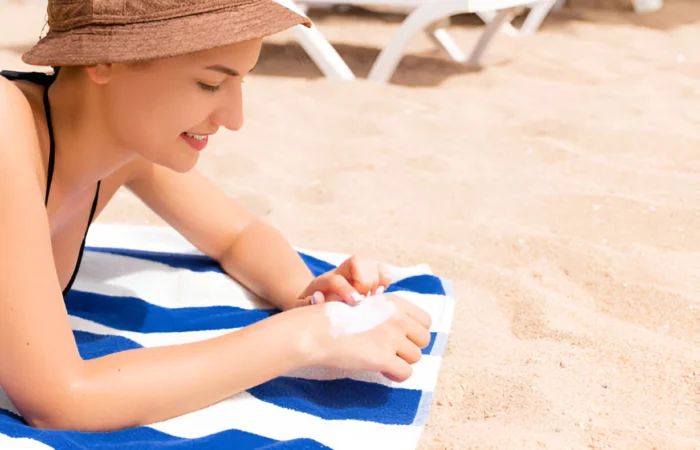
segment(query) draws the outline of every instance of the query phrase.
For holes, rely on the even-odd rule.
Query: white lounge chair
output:
[[[557,5],[561,6],[564,0],[547,0],[531,5],[531,9],[528,13],[522,26],[518,29],[514,27],[511,23],[504,24],[501,29],[505,33],[512,36],[529,35],[534,34],[540,27],[542,23],[551,10]],[[484,22],[488,23],[494,19],[497,13],[496,11],[485,11],[476,13]]]
[[[528,6],[534,9],[545,3],[551,8],[552,0],[298,0],[304,6],[291,5],[292,0],[277,0],[281,3],[301,11],[306,7],[316,4],[349,4],[357,6],[387,6],[411,10],[392,40],[382,50],[369,72],[368,79],[379,82],[387,82],[391,77],[403,54],[404,48],[417,33],[424,31],[457,62],[465,62],[471,65],[478,65],[495,35],[504,24],[509,24],[519,8]],[[326,76],[352,81],[356,76],[315,26],[309,29],[297,26],[293,30],[296,39]],[[464,55],[457,45],[444,28],[440,26],[441,21],[454,15],[465,13],[487,13],[494,12],[468,57]]]
[[[560,9],[567,0],[548,0],[533,6],[520,29],[516,29],[512,24],[503,24],[502,31],[511,36],[530,35],[536,32],[539,28],[543,21],[552,9]],[[631,0],[635,12],[639,14],[648,13],[656,11],[663,7],[663,0]],[[487,23],[495,17],[496,11],[478,12],[477,14],[482,20]]]

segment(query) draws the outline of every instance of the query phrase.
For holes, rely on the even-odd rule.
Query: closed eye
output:
[[[210,85],[200,82],[198,82],[198,85],[203,89],[210,92],[215,92],[219,91],[221,87],[219,86],[214,86]]]

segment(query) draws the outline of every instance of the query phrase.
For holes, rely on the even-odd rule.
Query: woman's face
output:
[[[188,55],[154,61],[143,64],[113,65],[108,70],[108,78],[102,89],[106,118],[119,145],[134,151],[150,161],[179,172],[185,172],[193,168],[207,142],[207,136],[216,133],[221,126],[236,131],[243,125],[242,96],[242,78],[256,65],[263,40],[257,39]]]

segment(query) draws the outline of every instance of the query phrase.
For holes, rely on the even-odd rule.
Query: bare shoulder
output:
[[[30,210],[35,203],[43,207],[42,185],[46,182],[41,175],[42,163],[39,138],[34,114],[30,100],[24,92],[12,82],[0,77],[0,135],[4,137],[0,142],[0,204],[5,205],[4,209],[13,203],[25,204]]]
[[[12,112],[25,113],[31,113],[31,107],[30,102],[25,92],[21,89],[13,82],[1,76],[0,77],[0,113]]]
[[[0,163],[5,170],[16,170],[23,171],[32,168],[31,175],[40,183],[41,177],[42,156],[34,111],[30,100],[31,94],[26,93],[14,83],[0,76],[0,132],[3,137],[0,147]]]

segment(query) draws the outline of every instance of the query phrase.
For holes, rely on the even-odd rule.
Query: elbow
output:
[[[28,426],[42,430],[88,432],[110,432],[122,429],[145,425],[151,422],[136,414],[130,415],[131,411],[125,411],[113,408],[109,404],[105,404],[104,399],[98,399],[82,393],[71,392],[70,394],[42,403],[41,408],[36,408],[31,411],[21,413]]]
[[[43,430],[85,432],[108,432],[117,430],[98,415],[78,411],[72,412],[66,408],[59,408],[55,411],[46,411],[28,416],[24,416],[27,425],[33,428]]]
[[[72,426],[72,421],[60,420],[50,416],[43,416],[39,417],[29,417],[25,418],[26,422],[30,427],[42,430],[59,430],[82,431]]]
[[[96,429],[99,425],[97,415],[90,413],[92,402],[71,385],[57,386],[63,383],[56,383],[49,389],[39,389],[37,398],[31,402],[25,403],[23,408],[17,405],[23,418],[29,426],[37,429],[48,430],[77,431],[82,432],[97,431]]]
[[[69,402],[55,403],[57,402],[47,402],[45,406],[38,410],[28,413],[23,414],[24,419],[30,427],[43,430],[51,430],[74,431],[82,432],[93,431],[94,425],[86,414],[81,413],[80,410],[74,410]]]
[[[121,423],[108,416],[104,416],[99,413],[93,414],[85,412],[66,412],[47,412],[30,416],[25,418],[26,424],[35,429],[57,431],[67,431],[97,433],[118,431],[118,430],[148,424],[145,422],[129,422]]]

